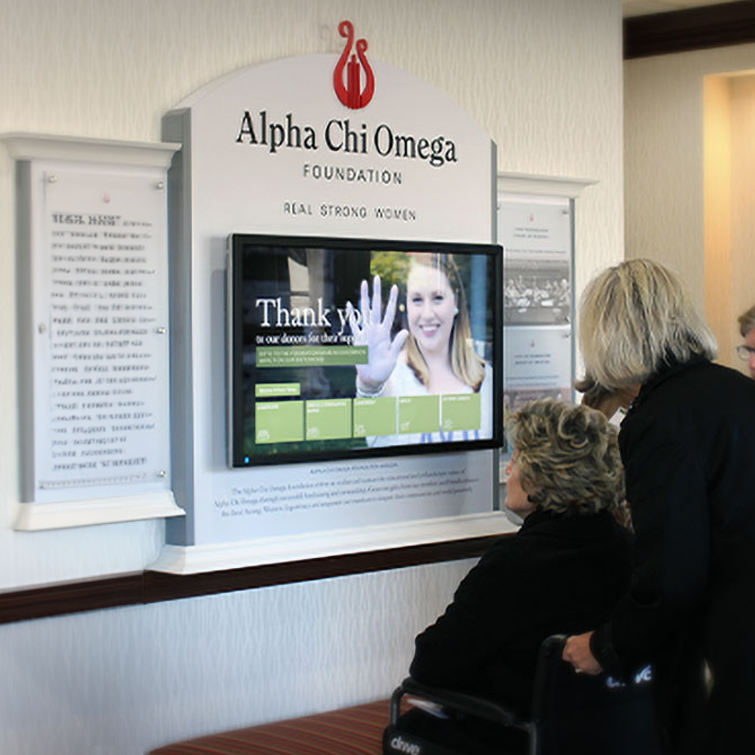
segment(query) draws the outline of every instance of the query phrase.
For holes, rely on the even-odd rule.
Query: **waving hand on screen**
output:
[[[399,288],[394,284],[391,288],[388,301],[381,319],[382,304],[380,276],[374,276],[372,298],[370,302],[368,282],[363,280],[360,289],[360,301],[359,314],[355,311],[351,302],[347,302],[347,315],[354,339],[354,345],[368,345],[368,363],[357,365],[357,392],[369,396],[381,394],[394,368],[399,354],[409,334],[404,328],[391,339],[391,332],[395,316]]]

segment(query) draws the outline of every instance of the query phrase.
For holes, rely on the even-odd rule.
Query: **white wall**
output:
[[[157,142],[162,114],[203,83],[237,68],[280,57],[312,52],[341,52],[336,23],[348,17],[370,44],[370,55],[422,77],[461,103],[498,142],[499,170],[597,178],[577,202],[577,284],[580,289],[593,272],[622,258],[623,223],[621,18],[619,0],[317,0],[0,0],[0,132],[23,131]],[[414,634],[443,609],[469,561],[307,583],[193,600],[0,626],[0,753],[140,753],[167,740],[384,697],[406,671]],[[102,526],[46,533],[16,533],[11,529],[19,497],[15,356],[15,315],[12,162],[0,153],[0,365],[0,517],[0,589],[140,570],[156,560],[164,536],[161,522]]]
[[[625,155],[626,257],[650,257],[670,266],[682,274],[720,342],[720,362],[748,371],[734,356],[733,347],[739,340],[736,317],[755,302],[751,273],[755,259],[752,225],[754,199],[752,189],[752,155],[753,95],[752,78],[722,80],[720,88],[707,90],[728,112],[717,118],[704,110],[705,77],[755,69],[755,44],[742,45],[631,60],[625,64]],[[728,141],[719,154],[705,174],[705,127],[707,122],[709,140]],[[746,134],[738,143],[751,145],[746,150],[736,149],[736,134]],[[706,232],[709,246],[706,260]]]
[[[755,174],[755,66],[755,59],[749,74],[729,78],[729,111],[731,118],[731,140],[732,148],[731,171],[731,201],[730,205],[731,221],[731,258],[729,295],[731,319],[727,324],[727,332],[731,337],[727,343],[725,355],[729,357],[731,364],[749,376],[748,363],[734,357],[735,346],[743,342],[736,318],[755,304],[755,285],[752,274],[755,267],[755,191],[752,178]]]

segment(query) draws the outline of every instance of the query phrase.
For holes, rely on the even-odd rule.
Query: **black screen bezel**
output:
[[[228,237],[228,319],[227,357],[228,367],[228,461],[230,467],[247,469],[262,466],[296,463],[333,461],[457,452],[500,448],[503,444],[503,417],[502,404],[503,382],[503,248],[496,244],[308,236],[284,236],[235,232]],[[259,247],[349,249],[365,251],[446,252],[455,256],[481,254],[493,258],[494,280],[490,288],[493,311],[493,357],[490,363],[493,373],[493,433],[490,439],[458,441],[442,441],[420,444],[397,444],[393,446],[300,451],[252,456],[246,462],[243,450],[243,426],[244,410],[243,393],[240,389],[243,379],[243,350],[241,300],[240,290],[243,282],[237,271],[242,270],[241,257],[249,245]]]

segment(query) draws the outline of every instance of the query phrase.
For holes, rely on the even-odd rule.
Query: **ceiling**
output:
[[[731,0],[623,0],[623,17],[628,17],[675,11],[703,6],[709,6],[733,1]]]

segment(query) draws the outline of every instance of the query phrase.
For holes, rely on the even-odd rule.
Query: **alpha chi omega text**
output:
[[[367,123],[361,123],[358,129],[353,128],[349,119],[331,119],[322,127],[320,139],[314,127],[310,125],[299,126],[294,120],[292,113],[287,113],[281,122],[271,121],[266,110],[259,111],[256,121],[247,109],[242,116],[236,142],[265,147],[273,154],[282,149],[298,149],[317,151],[321,145],[327,148],[330,152],[350,154],[376,154],[382,157],[389,157],[424,160],[433,167],[441,167],[448,162],[457,162],[456,145],[452,140],[442,135],[431,137],[395,134],[388,124],[381,123],[370,134]]]

